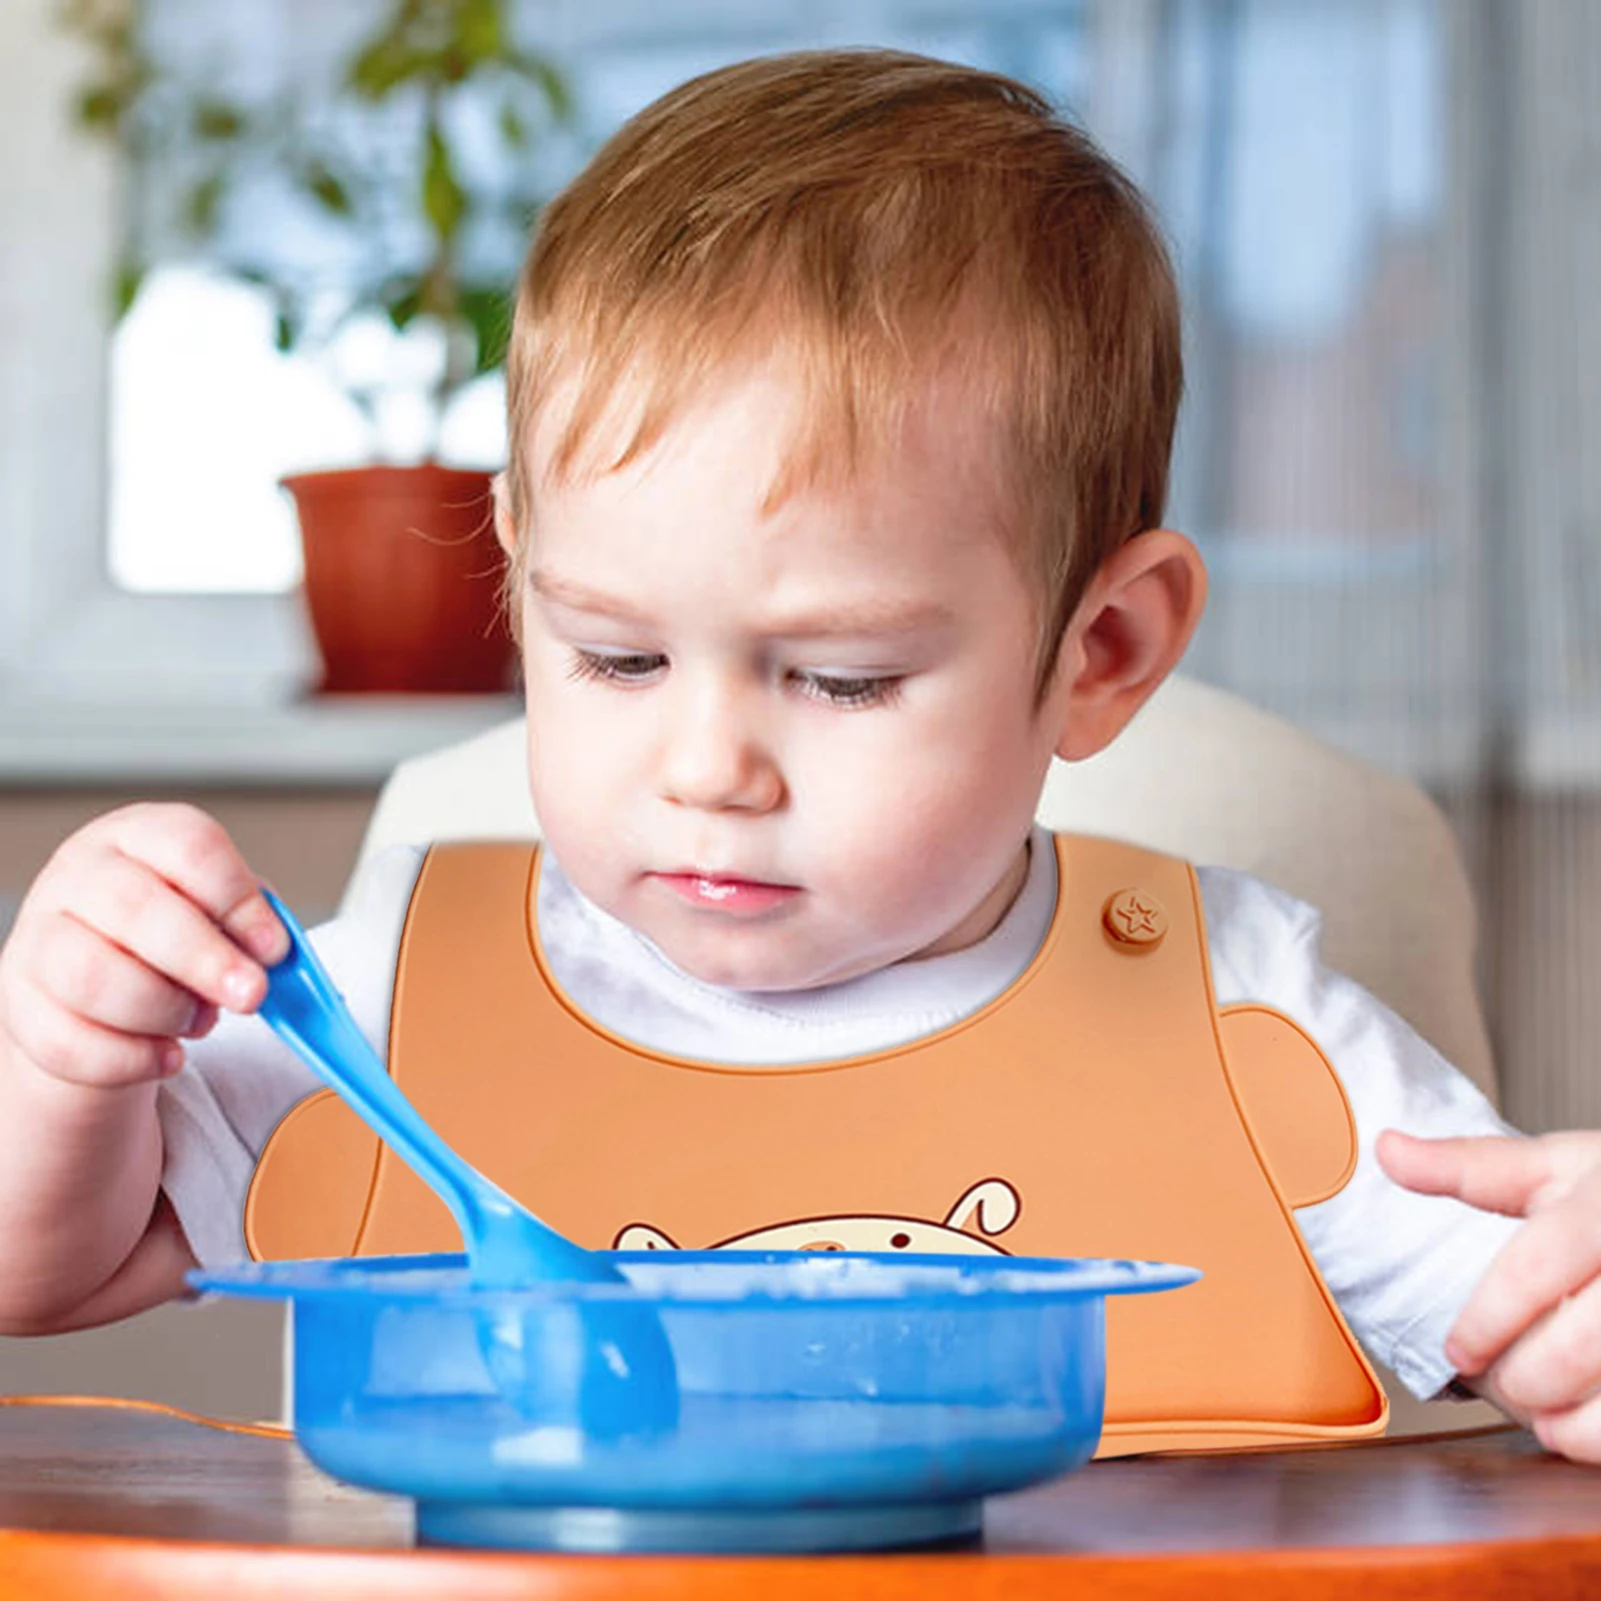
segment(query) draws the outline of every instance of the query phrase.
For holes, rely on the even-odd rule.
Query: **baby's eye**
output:
[[[844,677],[798,670],[793,676],[805,694],[834,706],[856,708],[889,704],[897,698],[903,678],[897,675]]]
[[[568,677],[579,680],[590,679],[634,684],[650,677],[667,664],[665,656],[653,653],[633,653],[607,654],[575,649],[568,671]]]

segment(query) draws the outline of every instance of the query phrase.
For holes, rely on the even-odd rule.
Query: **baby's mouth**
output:
[[[650,874],[651,878],[682,900],[700,908],[738,915],[753,915],[768,911],[798,896],[801,890],[796,886],[725,875],[707,874],[691,867],[664,873]]]

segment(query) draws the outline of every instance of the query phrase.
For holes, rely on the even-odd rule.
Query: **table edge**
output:
[[[1171,1596],[1197,1601],[1233,1601],[1257,1592],[1314,1601],[1348,1597],[1353,1579],[1362,1578],[1364,1601],[1459,1601],[1476,1590],[1495,1595],[1601,1593],[1601,1533],[1432,1545],[1316,1546],[1221,1552],[996,1552],[799,1557],[586,1555],[332,1546],[299,1547],[0,1528],[0,1598],[74,1601],[91,1592],[212,1601],[224,1584],[232,1601],[318,1596],[350,1601],[428,1594],[477,1601],[523,1593],[596,1601],[681,1596],[703,1601],[746,1601],[757,1592],[767,1601],[828,1601],[869,1588],[876,1601],[927,1601],[957,1589],[966,1597]]]

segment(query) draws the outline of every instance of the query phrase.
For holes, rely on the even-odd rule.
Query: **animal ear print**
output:
[[[1021,1201],[1016,1190],[1004,1179],[990,1178],[972,1186],[957,1202],[945,1220],[945,1226],[963,1232],[973,1232],[971,1225],[976,1222],[977,1230],[987,1237],[1001,1234],[1015,1223],[1021,1211]]]
[[[624,1251],[643,1251],[666,1250],[675,1251],[681,1248],[663,1232],[647,1224],[635,1223],[624,1228],[617,1234],[612,1249]]]

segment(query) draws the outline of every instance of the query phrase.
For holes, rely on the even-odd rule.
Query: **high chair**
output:
[[[1474,984],[1475,912],[1463,863],[1446,819],[1418,787],[1335,751],[1287,722],[1215,687],[1176,676],[1167,681],[1111,748],[1085,763],[1053,763],[1036,816],[1048,828],[1119,838],[1196,862],[1245,870],[1317,906],[1324,916],[1324,957],[1404,1017],[1493,1099],[1496,1075]],[[358,866],[387,845],[452,839],[537,837],[539,829],[527,789],[522,722],[516,718],[453,746],[401,762],[382,789],[359,853]],[[1485,1403],[1419,1404],[1387,1373],[1392,1434],[1477,1427],[1501,1416]]]

